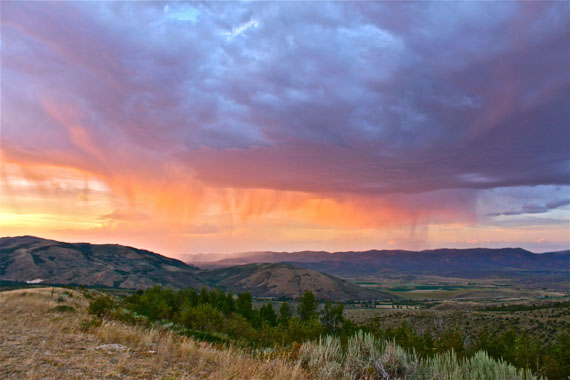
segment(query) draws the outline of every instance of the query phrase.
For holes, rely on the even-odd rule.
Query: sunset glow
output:
[[[522,247],[536,252],[570,249],[570,141],[569,6],[567,2],[363,3],[299,3],[1,2],[1,236],[33,235],[67,241],[126,244],[173,256],[201,252],[235,252],[259,250],[304,250],[423,249],[441,247]]]

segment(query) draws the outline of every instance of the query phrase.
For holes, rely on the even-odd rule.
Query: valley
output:
[[[285,359],[284,368],[308,370],[306,378],[319,378],[314,368],[293,350],[301,344],[314,350],[324,336],[346,342],[368,333],[379,349],[392,340],[405,352],[420,356],[404,360],[443,360],[440,356],[453,351],[459,360],[474,360],[484,351],[494,360],[555,380],[570,370],[564,365],[566,352],[570,349],[570,292],[565,278],[570,270],[565,263],[568,252],[538,255],[515,250],[445,251],[438,253],[454,270],[444,267],[437,273],[407,259],[405,254],[397,265],[397,253],[369,252],[336,255],[328,253],[287,254],[265,254],[256,258],[270,262],[221,261],[199,265],[189,264],[148,251],[122,246],[59,242],[27,236],[0,239],[0,299],[14,300],[13,294],[50,294],[50,304],[56,293],[56,307],[67,310],[67,300],[72,309],[88,310],[93,316],[82,320],[88,332],[105,335],[112,324],[122,324],[120,330],[135,328],[141,334],[157,329],[173,334],[172,339],[184,336],[194,341],[217,345],[222,351],[236,348],[250,355],[260,349],[277,353],[273,360]],[[510,262],[508,269],[489,272],[485,260]],[[454,258],[459,255],[468,263],[478,262],[478,271]],[[332,266],[331,255],[339,262]],[[422,253],[413,253],[421,261]],[[405,264],[406,270],[394,269]],[[436,369],[425,367],[428,372]]]

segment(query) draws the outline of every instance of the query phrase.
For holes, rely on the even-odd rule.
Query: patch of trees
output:
[[[266,347],[283,346],[315,339],[322,335],[331,334],[348,336],[356,330],[352,322],[343,318],[344,305],[339,303],[335,304],[328,302],[322,305],[316,300],[312,292],[305,292],[299,300],[296,307],[287,302],[282,302],[277,311],[271,303],[266,303],[258,308],[254,307],[251,294],[246,292],[235,295],[219,290],[197,289],[172,290],[156,286],[143,292],[140,291],[124,299],[123,303],[113,312],[113,316],[129,322],[143,315],[149,322],[171,323],[187,335],[205,337],[212,342],[227,341],[250,347]],[[101,307],[96,306],[97,314],[101,315]],[[98,301],[97,305],[109,305],[105,302]],[[199,331],[210,335],[198,334]]]

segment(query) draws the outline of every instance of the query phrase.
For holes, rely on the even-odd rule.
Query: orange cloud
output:
[[[141,246],[172,254],[214,250],[227,252],[256,249],[362,249],[388,247],[424,248],[427,242],[447,242],[463,238],[465,231],[491,239],[499,233],[483,229],[472,232],[477,220],[469,197],[449,191],[431,192],[419,194],[352,194],[332,191],[327,193],[246,187],[238,188],[197,178],[195,172],[175,155],[135,145],[106,140],[96,134],[96,129],[78,104],[62,102],[47,96],[42,98],[42,106],[46,114],[64,133],[73,149],[47,146],[41,150],[31,150],[5,143],[2,150],[2,235],[33,234],[66,240],[81,239],[100,242],[110,241]],[[261,174],[242,167],[234,176],[253,176]],[[475,244],[481,240],[464,238],[465,244]]]

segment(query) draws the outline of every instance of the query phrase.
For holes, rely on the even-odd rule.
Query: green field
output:
[[[569,295],[570,290],[566,284],[566,292],[563,284],[552,284],[547,288],[542,288],[537,285],[535,280],[529,284],[518,283],[509,278],[495,278],[475,279],[449,278],[437,276],[393,276],[385,278],[350,278],[350,280],[361,286],[381,290],[405,299],[421,301],[452,300],[459,302],[475,301],[480,302],[521,302],[539,299],[556,299]]]

